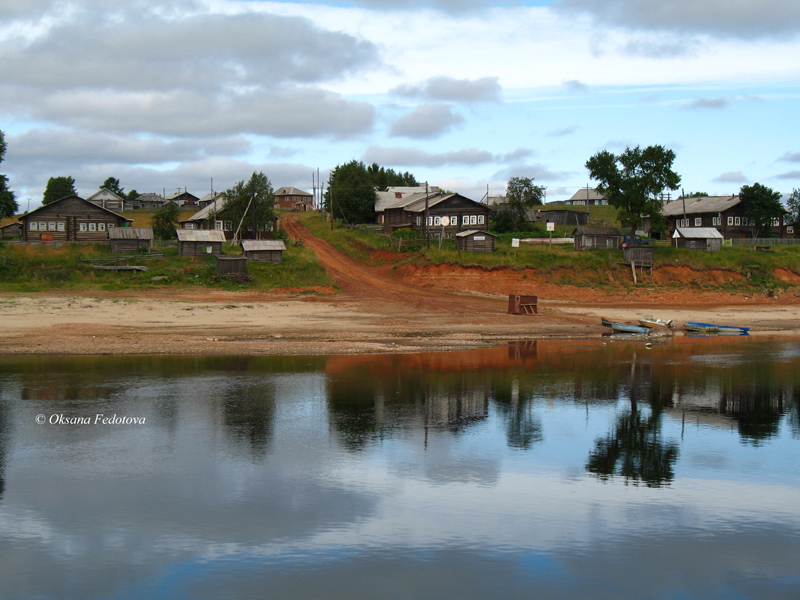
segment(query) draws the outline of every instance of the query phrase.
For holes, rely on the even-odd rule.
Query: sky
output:
[[[331,169],[355,159],[414,174],[417,179],[476,199],[503,194],[509,177],[531,177],[547,190],[547,201],[566,199],[592,183],[584,164],[595,152],[658,144],[674,150],[683,191],[725,195],[757,182],[787,194],[800,185],[800,5],[794,0],[362,0],[277,2],[213,0],[17,0],[0,3],[0,126],[8,147],[1,168],[22,210],[37,208],[50,177],[72,176],[82,197],[92,195],[108,177],[118,178],[124,190],[168,194],[185,189],[198,196],[224,190],[262,170],[274,187],[293,186],[310,191],[316,170],[324,183]]]

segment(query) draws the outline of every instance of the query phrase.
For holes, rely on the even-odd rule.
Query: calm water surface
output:
[[[609,598],[800,598],[800,341],[793,339],[725,338],[677,339],[652,349],[635,342],[532,342],[482,351],[390,356],[231,358],[0,358],[0,598],[350,598]]]

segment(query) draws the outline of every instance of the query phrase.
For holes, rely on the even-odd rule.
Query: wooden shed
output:
[[[687,228],[677,227],[672,237],[674,247],[685,248],[698,251],[719,251],[721,247],[723,236],[716,228],[710,227],[693,227]]]
[[[621,237],[618,229],[614,227],[590,226],[579,226],[573,232],[574,244],[576,250],[582,250],[596,248],[616,249],[620,247],[621,243]]]
[[[17,237],[21,236],[23,232],[23,227],[21,223],[17,222],[12,222],[0,227],[0,237],[4,238]]]
[[[86,242],[93,243],[109,241],[108,229],[125,226],[133,221],[77,196],[73,195],[57,200],[32,211],[20,217],[23,227],[23,237],[26,242]]]
[[[241,243],[242,249],[247,259],[252,261],[278,263],[282,262],[283,253],[286,249],[285,244],[283,240],[243,240]]]
[[[247,275],[247,265],[248,259],[244,256],[225,256],[217,255],[217,272],[222,275]]]
[[[149,227],[124,227],[120,228],[113,228],[108,231],[111,249],[112,252],[137,252],[141,249],[150,251],[152,247],[153,235],[153,230]]]
[[[178,239],[178,254],[184,256],[201,255],[205,254],[212,255],[217,255],[221,254],[222,245],[226,240],[224,232],[217,230],[194,230],[178,229],[176,232]]]
[[[496,244],[496,237],[492,234],[486,231],[472,230],[466,230],[455,234],[456,247],[460,251],[485,252],[491,252],[495,250]]]

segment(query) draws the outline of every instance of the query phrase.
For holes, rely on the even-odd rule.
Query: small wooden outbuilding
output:
[[[153,232],[152,228],[146,227],[121,227],[108,230],[111,252],[137,252],[140,250],[152,250]]]
[[[721,247],[723,236],[716,228],[710,227],[695,227],[687,228],[677,227],[672,237],[674,247],[683,248],[699,251],[719,251]]]
[[[0,237],[5,238],[22,236],[23,231],[23,227],[21,223],[17,222],[12,222],[0,227]]]
[[[252,261],[278,263],[282,262],[283,253],[286,249],[285,244],[283,240],[243,240],[241,243],[242,249],[247,259]]]
[[[460,251],[485,252],[491,252],[495,250],[496,244],[496,237],[487,231],[471,230],[455,233],[456,248]]]
[[[212,255],[220,255],[221,251],[222,245],[226,240],[224,232],[217,230],[194,230],[178,229],[176,232],[178,239],[178,254],[184,256],[201,255],[205,254]]]
[[[244,256],[221,256],[220,254],[217,258],[217,272],[222,275],[247,275],[247,265],[248,259]]]
[[[618,249],[621,244],[621,237],[618,229],[614,227],[596,226],[579,226],[573,232],[574,244],[576,250],[581,250],[597,248],[612,249]]]

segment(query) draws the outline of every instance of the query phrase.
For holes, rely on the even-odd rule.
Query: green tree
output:
[[[14,216],[18,211],[18,206],[13,191],[8,189],[8,178],[4,175],[0,174],[0,218],[5,218]],[[4,133],[0,130],[0,163],[3,162],[7,146],[4,137]]]
[[[795,226],[800,225],[800,188],[795,188],[787,200],[787,207],[788,211],[787,216],[787,220]]]
[[[413,187],[419,185],[413,175],[408,172],[402,173],[396,172],[392,169],[387,169],[375,163],[366,168],[373,185],[377,190],[386,191],[389,186],[400,186]]]
[[[261,233],[271,230],[276,218],[274,211],[274,195],[271,183],[263,172],[254,172],[248,182],[240,181],[226,192],[226,200],[224,208],[226,218],[233,221],[235,230],[241,222],[240,236],[243,231],[252,230]]]
[[[375,204],[377,196],[373,182],[363,162],[354,160],[344,165],[337,166],[331,173],[328,188],[325,194],[325,206],[335,219],[342,219],[350,224],[361,223],[371,223],[375,221]]]
[[[58,177],[51,177],[48,181],[43,198],[43,206],[67,196],[78,194],[74,186],[75,182],[71,176],[60,176]]]
[[[533,207],[542,205],[545,193],[545,188],[534,184],[532,178],[524,177],[511,177],[508,182],[506,192],[507,208],[513,221],[514,231],[521,231],[527,222],[527,211]]]
[[[770,232],[774,219],[780,219],[785,211],[781,202],[781,194],[759,183],[749,186],[743,186],[740,191],[740,197],[745,216],[749,218],[754,224],[754,237],[760,237],[762,233],[766,234]]]
[[[176,229],[179,223],[179,209],[176,203],[172,202],[167,202],[164,206],[154,211],[151,220],[154,236],[159,239],[166,240],[174,239],[176,236]]]
[[[120,182],[117,178],[109,177],[103,183],[100,187],[100,189],[106,189],[114,193],[123,198],[125,198],[124,192],[124,188],[120,187]]]
[[[623,226],[630,228],[631,240],[635,239],[636,228],[642,224],[645,217],[649,217],[657,226],[663,223],[660,195],[665,189],[676,190],[680,182],[680,176],[671,169],[676,153],[657,144],[643,149],[638,146],[632,149],[628,148],[618,156],[605,150],[594,155],[585,163],[591,178],[599,182],[598,191],[606,196],[610,205],[616,207],[618,217]]]
[[[128,201],[132,201],[137,199],[141,194],[140,194],[134,189],[129,192],[122,197]]]

